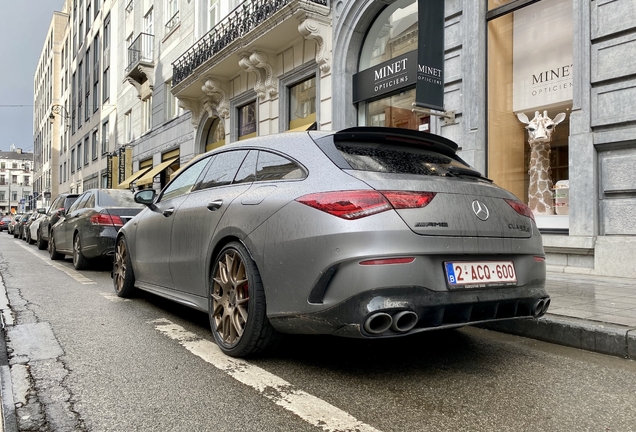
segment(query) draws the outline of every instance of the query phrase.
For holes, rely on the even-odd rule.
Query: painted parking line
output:
[[[104,298],[112,302],[118,303],[119,302],[130,302],[131,300],[132,299],[122,298],[120,297],[115,294],[109,293],[100,293]]]
[[[322,400],[295,387],[287,381],[244,360],[230,357],[224,354],[215,343],[201,338],[166,319],[158,319],[149,322],[159,331],[179,343],[188,350],[238,381],[256,390],[262,395],[281,407],[291,412],[310,424],[330,432],[358,431],[363,432],[379,432],[379,430],[358,420],[346,412]]]
[[[35,251],[31,248],[27,246],[23,245],[18,245],[20,246],[42,260],[47,264],[52,266],[57,269],[63,272],[78,282],[85,284],[98,284],[94,281],[86,277],[80,273],[73,269],[71,269],[58,262],[50,260],[48,256],[43,256]]]

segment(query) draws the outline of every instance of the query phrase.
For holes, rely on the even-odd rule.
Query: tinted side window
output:
[[[250,183],[255,181],[256,164],[257,162],[259,152],[256,150],[251,150],[246,157],[243,162],[234,179],[233,184],[244,183]]]
[[[70,213],[76,210],[82,206],[83,201],[85,201],[89,195],[85,194],[83,195],[82,195],[72,204],[70,208],[68,208],[67,213]]]
[[[192,165],[188,167],[171,182],[163,193],[161,199],[162,201],[170,199],[190,192],[205,167],[209,163],[209,158],[207,157],[196,162]]]
[[[90,196],[85,202],[83,206],[85,208],[94,208],[95,206],[95,195],[91,194]]]
[[[247,150],[237,150],[235,151],[229,151],[217,154],[214,160],[213,160],[200,185],[197,186],[197,189],[204,189],[222,186],[230,184],[236,176],[237,172],[248,152]]]
[[[51,205],[47,214],[50,215],[61,207],[61,203],[63,199],[63,197],[59,197],[55,199]]]
[[[302,179],[306,177],[304,170],[296,163],[282,156],[268,152],[260,151],[258,159],[256,177],[256,181],[289,180],[293,180]]]
[[[65,200],[64,198],[60,204],[60,205],[67,209],[80,197],[78,196],[75,196],[71,197],[67,197]]]

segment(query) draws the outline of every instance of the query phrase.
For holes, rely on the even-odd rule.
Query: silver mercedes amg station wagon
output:
[[[127,297],[142,289],[208,313],[214,338],[226,355],[242,357],[271,348],[281,333],[324,334],[362,338],[386,338],[491,321],[543,316],[551,303],[545,289],[546,268],[541,236],[528,206],[468,165],[457,154],[457,144],[441,136],[409,130],[374,127],[356,127],[338,131],[292,132],[255,138],[227,145],[198,157],[181,170],[159,194],[153,189],[137,191],[134,200],[147,206],[118,232],[113,272],[114,287],[118,296]]]

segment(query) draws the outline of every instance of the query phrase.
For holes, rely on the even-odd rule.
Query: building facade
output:
[[[64,117],[65,107],[59,105],[62,82],[62,64],[61,53],[63,49],[63,43],[68,21],[68,15],[64,12],[54,12],[34,75],[34,91],[33,130],[34,147],[33,186],[37,201],[43,203],[52,195],[58,195],[58,182],[53,180],[59,178],[58,166],[59,150],[63,142],[65,133],[65,121]],[[55,115],[52,110],[54,106],[55,111],[61,114],[60,121],[56,121]]]
[[[35,205],[35,201],[33,193],[34,189],[33,181],[34,177],[33,167],[34,161],[34,154],[25,152],[12,146],[11,151],[5,152],[0,152],[0,214],[11,214],[24,213],[34,209]]]

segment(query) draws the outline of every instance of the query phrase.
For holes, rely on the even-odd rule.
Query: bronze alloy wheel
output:
[[[113,283],[116,294],[121,297],[130,297],[133,293],[134,289],[134,277],[132,269],[131,259],[125,239],[121,236],[117,241],[115,249],[115,254],[113,264]]]
[[[217,335],[225,345],[230,346],[237,345],[244,333],[248,319],[249,282],[241,255],[235,250],[229,248],[219,260],[216,268],[216,272],[213,278],[214,283],[211,296],[213,308],[212,317],[215,323],[215,328]]]
[[[82,270],[87,268],[89,263],[87,258],[83,255],[82,250],[81,242],[79,233],[75,235],[73,246],[73,256],[72,254],[74,268],[77,270]]]

